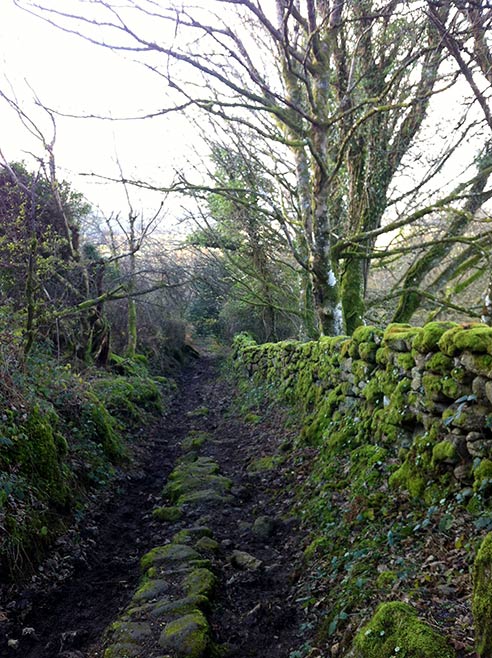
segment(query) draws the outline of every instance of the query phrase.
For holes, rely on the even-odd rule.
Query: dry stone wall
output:
[[[406,488],[412,496],[433,500],[445,487],[460,491],[471,499],[481,498],[492,486],[492,328],[479,324],[459,325],[449,322],[433,322],[421,327],[393,324],[384,331],[374,327],[360,327],[350,337],[327,337],[308,343],[289,341],[259,345],[243,334],[235,339],[234,356],[237,367],[280,399],[294,406],[303,416],[304,438],[312,442],[335,441],[350,450],[361,445],[383,447],[394,464],[390,485]]]

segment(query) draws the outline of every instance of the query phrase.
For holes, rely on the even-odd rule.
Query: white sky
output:
[[[33,104],[33,94],[26,83],[30,85],[45,105],[63,113],[127,116],[137,115],[167,106],[165,91],[156,75],[130,60],[66,34],[14,6],[11,0],[0,0],[0,64],[3,73],[0,77],[0,89],[11,95],[10,84],[23,108],[31,118],[51,136],[51,130],[45,113]],[[119,122],[57,118],[57,138],[55,150],[60,177],[71,181],[75,189],[84,193],[88,200],[108,214],[112,212],[127,212],[124,192],[120,185],[106,185],[81,173],[91,173],[119,177],[114,155],[117,151],[125,175],[167,186],[171,181],[174,169],[185,166],[185,154],[196,138],[184,118],[174,114],[145,121]],[[28,152],[42,154],[42,149],[28,133],[4,100],[0,98],[0,147],[8,160],[29,159]],[[151,211],[159,205],[161,197],[132,190],[132,201],[136,209],[147,208]],[[170,205],[170,215],[179,214],[178,203]]]

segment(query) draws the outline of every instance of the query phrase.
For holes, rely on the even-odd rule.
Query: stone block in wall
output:
[[[390,324],[384,333],[383,338],[383,346],[388,347],[392,350],[398,352],[409,352],[412,348],[412,342],[416,335],[422,331],[422,329],[418,327],[412,327],[411,325],[401,324]]]
[[[452,378],[456,381],[460,383],[467,384],[471,383],[475,375],[469,371],[461,365],[459,357],[454,357],[455,365],[450,374]]]
[[[448,400],[448,396],[443,393],[443,378],[439,375],[426,372],[422,376],[422,384],[426,399],[435,402],[444,402]]]
[[[482,432],[473,431],[475,432],[469,432],[466,436],[466,444],[468,452],[473,458],[477,457],[480,458],[489,457],[491,453],[492,441],[484,436]]]
[[[448,425],[460,428],[465,431],[469,432],[476,431],[480,432],[485,429],[486,418],[488,413],[490,412],[490,407],[478,404],[461,409],[449,409],[443,416],[443,421]]]
[[[413,354],[416,368],[420,370],[424,370],[426,363],[428,359],[428,355],[421,354],[417,352],[414,349]]]
[[[489,380],[482,376],[478,376],[473,379],[472,386],[472,393],[476,396],[477,402],[482,403],[488,403],[489,401],[486,392],[486,386],[489,381],[492,384]]]
[[[459,362],[467,371],[472,373],[475,375],[481,375],[492,380],[492,356],[488,354],[478,354],[466,351],[459,356]]]
[[[447,356],[441,352],[433,352],[424,357],[424,364],[423,369],[424,369],[435,374],[445,375],[449,375],[455,366],[455,362],[453,358]]]
[[[446,398],[450,400],[457,400],[462,397],[472,395],[472,389],[471,384],[466,384],[457,382],[451,377],[444,377],[442,380],[442,391]]]

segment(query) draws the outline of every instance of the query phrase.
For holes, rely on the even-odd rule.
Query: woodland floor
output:
[[[200,453],[219,462],[221,474],[232,479],[234,500],[231,505],[215,508],[206,521],[220,545],[213,567],[219,579],[211,619],[214,641],[228,647],[228,656],[286,658],[298,646],[302,615],[296,604],[296,575],[303,543],[298,524],[291,512],[294,492],[294,472],[286,464],[280,469],[252,472],[247,468],[255,459],[272,454],[292,438],[274,413],[248,423],[234,410],[232,385],[218,376],[218,362],[213,356],[203,356],[179,375],[179,392],[166,415],[152,427],[141,430],[136,440],[136,462],[131,472],[121,473],[111,489],[94,501],[90,509],[57,544],[53,552],[28,582],[0,589],[0,657],[21,656],[25,658],[97,658],[104,654],[103,631],[128,604],[140,577],[139,558],[151,548],[165,544],[173,534],[190,523],[186,516],[173,525],[155,520],[151,513],[158,502],[167,477],[181,454],[180,443],[192,430],[208,432],[210,437]],[[257,570],[239,570],[231,564],[229,557],[233,549],[244,551],[263,561]],[[253,522],[262,514],[273,518],[275,532],[262,541],[251,530]],[[193,416],[192,411],[207,406],[208,413]]]

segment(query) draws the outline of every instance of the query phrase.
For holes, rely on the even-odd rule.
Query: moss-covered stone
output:
[[[405,603],[397,602],[388,602],[380,605],[369,623],[362,627],[354,639],[355,657],[360,658],[392,658],[400,656],[407,658],[455,658],[455,654],[445,639],[440,635],[427,623],[419,619],[413,608]]]
[[[488,533],[483,540],[475,557],[473,568],[473,581],[472,610],[475,627],[476,649],[479,656],[486,658],[492,655],[492,533]]]
[[[192,468],[189,472],[182,472],[179,477],[173,476],[164,489],[164,494],[174,501],[180,499],[183,495],[200,490],[208,489],[213,490],[217,493],[224,494],[230,490],[232,486],[232,482],[230,479],[220,475],[212,475],[208,473],[202,473]]]
[[[152,600],[157,598],[169,590],[169,585],[167,581],[149,578],[144,580],[140,585],[133,597],[134,602],[139,603]]]
[[[206,619],[201,611],[196,610],[193,612],[185,615],[167,624],[160,635],[159,644],[166,652],[170,652],[178,658],[201,658],[204,654],[207,648],[209,641],[209,627]]]
[[[439,341],[445,332],[459,325],[453,322],[430,322],[423,327],[421,332],[416,335],[413,342],[413,348],[420,352],[425,354],[439,349],[438,345]]]
[[[401,369],[405,371],[409,371],[415,366],[415,362],[414,358],[410,352],[406,353],[400,353],[396,355],[395,361],[395,365]]]
[[[481,491],[488,490],[492,488],[492,460],[486,458],[481,460],[477,466],[473,471],[474,481],[473,487],[475,491]]]
[[[184,493],[178,498],[177,503],[179,506],[190,505],[200,505],[204,504],[215,505],[226,505],[234,502],[233,496],[223,494],[212,488],[206,488],[188,492],[189,493]]]
[[[383,338],[383,345],[397,352],[402,352],[411,351],[413,340],[422,330],[421,328],[412,326],[408,324],[389,324],[385,331]]]
[[[361,359],[369,363],[376,363],[376,354],[378,349],[378,345],[374,342],[364,342],[359,344],[358,349],[359,347],[359,354]]]
[[[135,644],[127,643],[116,643],[105,649],[104,654],[104,658],[138,658],[141,654],[141,647]]]
[[[455,335],[454,340],[454,344],[459,351],[463,351],[467,350],[471,352],[479,353],[492,354],[492,328],[483,324],[477,323],[477,324],[463,330]]]
[[[208,607],[210,603],[207,597],[199,595],[194,595],[172,600],[164,599],[154,604],[151,609],[150,613],[153,618],[166,618],[186,615],[198,609],[204,609]]]
[[[173,543],[184,544],[190,544],[202,537],[211,537],[212,533],[210,529],[205,526],[198,525],[192,527],[186,528],[180,531],[174,535],[172,539]]]
[[[477,375],[481,375],[488,378],[492,378],[492,356],[489,354],[479,354],[466,351],[461,354],[459,358],[460,362],[465,368],[467,371]]]
[[[112,637],[113,642],[117,643],[134,644],[139,644],[152,637],[151,629],[149,624],[145,622],[137,622],[117,621],[112,624],[109,629]]]
[[[427,399],[434,401],[438,401],[442,399],[442,393],[443,385],[442,376],[436,375],[429,373],[425,373],[422,378],[422,383]]]
[[[197,540],[194,546],[198,551],[203,552],[212,553],[217,551],[219,547],[219,543],[211,537],[204,536]]]
[[[172,506],[170,507],[158,507],[152,511],[152,516],[156,519],[160,521],[169,522],[175,522],[179,520],[182,516],[183,512],[181,508],[176,506]]]
[[[398,574],[391,570],[387,570],[380,572],[377,578],[376,583],[377,587],[382,590],[386,592],[398,581]]]
[[[451,441],[447,440],[443,440],[434,445],[432,452],[432,460],[433,466],[442,462],[452,463],[451,464],[456,462],[458,458],[456,447]]]
[[[199,595],[208,597],[211,593],[215,585],[216,580],[214,574],[209,569],[203,568],[199,568],[192,571],[185,578],[182,584],[183,588],[187,595],[192,596],[197,596]]]
[[[446,355],[441,352],[435,352],[431,357],[426,363],[426,369],[436,374],[447,375],[453,370],[454,366],[454,362],[452,358]]]
[[[383,331],[377,327],[373,326],[358,326],[354,331],[352,336],[352,340],[358,344],[365,343],[371,343],[380,342],[383,335]]]
[[[188,562],[192,560],[200,559],[199,553],[194,549],[188,545],[176,544],[175,543],[157,547],[154,548],[143,556],[140,561],[141,569],[145,571],[153,566],[156,566],[168,562]]]
[[[190,432],[182,441],[181,444],[181,448],[185,451],[195,450],[201,448],[206,441],[210,439],[210,436],[207,432],[198,431],[194,432]]]

